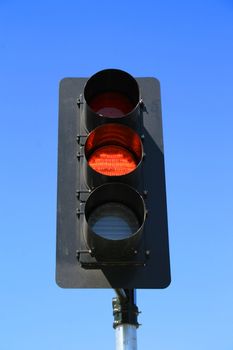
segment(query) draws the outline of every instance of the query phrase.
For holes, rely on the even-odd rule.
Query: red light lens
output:
[[[105,92],[97,95],[88,103],[93,111],[106,117],[113,118],[121,117],[131,112],[134,107],[134,106],[129,99],[129,98],[122,93],[118,92]]]
[[[94,129],[89,135],[85,143],[85,155],[88,165],[98,173],[109,176],[120,176],[128,174],[134,171],[138,166],[142,159],[142,146],[140,137],[135,131],[124,125],[108,123]]]
[[[127,174],[134,170],[137,166],[137,162],[132,153],[122,147],[114,145],[107,145],[96,150],[90,157],[88,161],[89,165],[96,171],[104,175],[113,176],[119,176]]]

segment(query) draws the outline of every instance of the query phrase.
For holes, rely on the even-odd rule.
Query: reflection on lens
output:
[[[126,206],[120,203],[114,202],[110,202],[102,205],[93,210],[89,217],[88,223],[93,231],[98,235],[104,238],[112,240],[119,240],[127,238],[136,232],[140,228],[139,222],[136,216],[133,211]]]
[[[115,118],[124,116],[132,110],[134,106],[128,98],[128,97],[123,94],[119,92],[104,92],[106,93],[101,93],[94,97],[90,102],[90,106],[94,112],[110,118],[116,117]]]

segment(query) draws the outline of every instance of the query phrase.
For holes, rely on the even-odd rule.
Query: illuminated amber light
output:
[[[107,176],[123,176],[134,172],[139,165],[142,159],[142,144],[139,135],[133,130],[127,126],[121,124],[111,123],[107,123],[96,128],[89,134],[85,143],[85,155],[88,165],[98,173]]]
[[[137,166],[137,162],[133,154],[124,148],[120,146],[114,145],[107,145],[95,150],[88,160],[89,165],[96,171],[104,175],[113,176],[118,176],[125,175],[129,173],[134,170]]]

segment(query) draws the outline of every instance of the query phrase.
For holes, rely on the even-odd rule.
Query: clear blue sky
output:
[[[64,77],[89,76],[101,69],[112,67],[123,69],[136,76],[155,76],[161,81],[166,170],[172,278],[172,284],[165,290],[138,290],[138,304],[142,312],[139,320],[143,325],[138,331],[138,349],[181,350],[233,350],[233,106],[233,4],[231,0],[161,1],[152,0],[138,1],[41,1],[37,2],[0,0],[0,126],[1,192],[0,211],[1,215],[0,234],[0,350],[41,350],[114,349],[114,335],[111,299],[114,295],[113,290],[61,290],[55,283],[56,185],[57,163],[58,91],[59,80]]]

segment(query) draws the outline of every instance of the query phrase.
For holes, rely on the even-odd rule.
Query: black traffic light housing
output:
[[[97,73],[90,78],[65,78],[60,82],[59,112],[58,187],[57,212],[57,257],[56,280],[59,286],[66,288],[122,288],[126,289],[141,288],[164,288],[170,284],[170,272],[164,164],[160,91],[159,81],[154,78],[134,78],[126,72],[115,69],[107,69]]]

